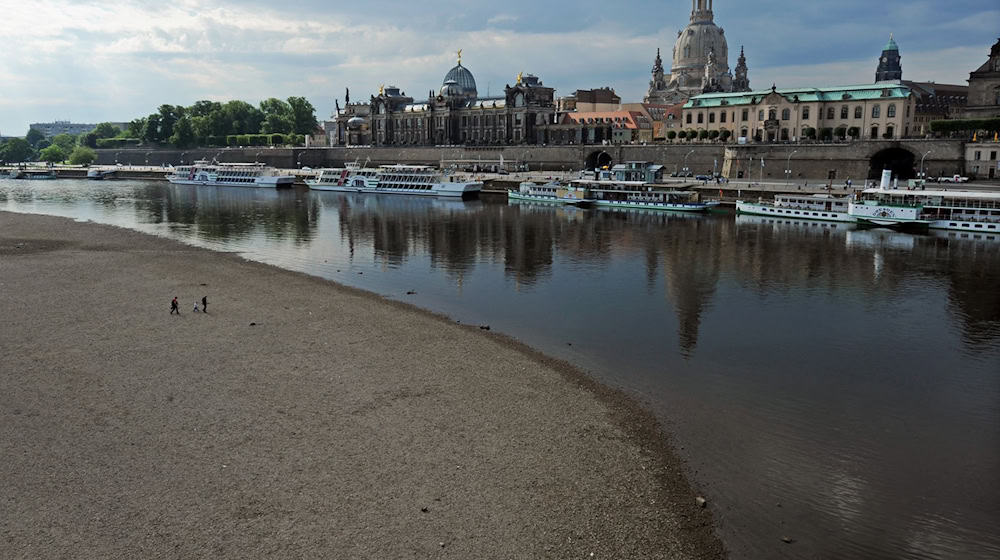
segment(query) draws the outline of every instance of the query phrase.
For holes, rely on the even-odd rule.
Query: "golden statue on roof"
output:
[[[459,49],[457,52],[458,61],[458,65],[461,65],[462,61],[462,49]]]
[[[378,91],[379,96],[383,96],[384,94],[384,84],[380,84]]]
[[[517,84],[520,85],[522,84],[523,76],[524,72],[522,71],[518,73],[517,78]]]

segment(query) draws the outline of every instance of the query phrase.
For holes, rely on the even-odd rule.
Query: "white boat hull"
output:
[[[258,177],[251,183],[222,181],[179,178],[168,177],[167,179],[171,184],[204,186],[233,187],[262,188],[269,188],[290,187],[294,185],[295,178],[292,176],[274,176],[270,177]]]
[[[856,223],[858,219],[845,212],[799,209],[787,207],[777,207],[771,204],[737,201],[736,208],[738,213],[765,216],[775,216],[787,218],[813,220],[844,223]]]
[[[432,185],[430,189],[425,190],[376,187],[355,187],[347,185],[323,184],[306,181],[311,190],[336,192],[375,194],[386,194],[420,196],[464,198],[478,195],[482,188],[482,183],[443,183]]]
[[[515,201],[522,201],[561,205],[570,205],[585,206],[590,205],[595,201],[588,199],[580,199],[569,197],[565,197],[547,196],[522,194],[514,191],[508,191],[508,200]]]
[[[685,212],[704,212],[717,205],[714,203],[661,203],[649,202],[623,201],[596,200],[594,204],[599,207],[608,208],[621,208]]]

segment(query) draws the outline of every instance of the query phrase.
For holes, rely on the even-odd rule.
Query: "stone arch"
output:
[[[916,174],[915,163],[917,156],[912,152],[897,145],[877,151],[870,158],[870,165],[868,175],[868,179],[880,179],[884,169],[891,169],[893,172],[893,176],[901,180],[906,180],[915,178]]]
[[[613,157],[605,151],[594,151],[587,156],[585,164],[585,169],[598,169],[607,166],[609,169],[613,164]]]

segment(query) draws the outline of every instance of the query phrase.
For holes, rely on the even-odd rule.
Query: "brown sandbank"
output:
[[[0,212],[0,506],[0,558],[557,558],[721,558],[725,552],[714,535],[709,510],[700,507],[654,419],[621,394],[598,385],[568,365],[547,358],[510,339],[331,282],[124,229],[50,217]],[[193,303],[208,295],[208,314],[192,313]],[[181,316],[168,315],[171,297],[179,296]]]

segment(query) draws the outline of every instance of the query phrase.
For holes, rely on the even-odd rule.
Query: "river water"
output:
[[[732,558],[1000,558],[1000,262],[1000,238],[940,234],[918,236],[832,224],[798,223],[728,215],[689,216],[669,213],[609,211],[508,204],[502,199],[461,202],[410,197],[178,186],[158,182],[0,181],[0,210],[56,215],[122,226],[324,277],[446,314],[464,323],[487,324],[546,353],[578,365],[603,382],[632,394],[660,418],[689,466],[694,485],[708,498]]]

